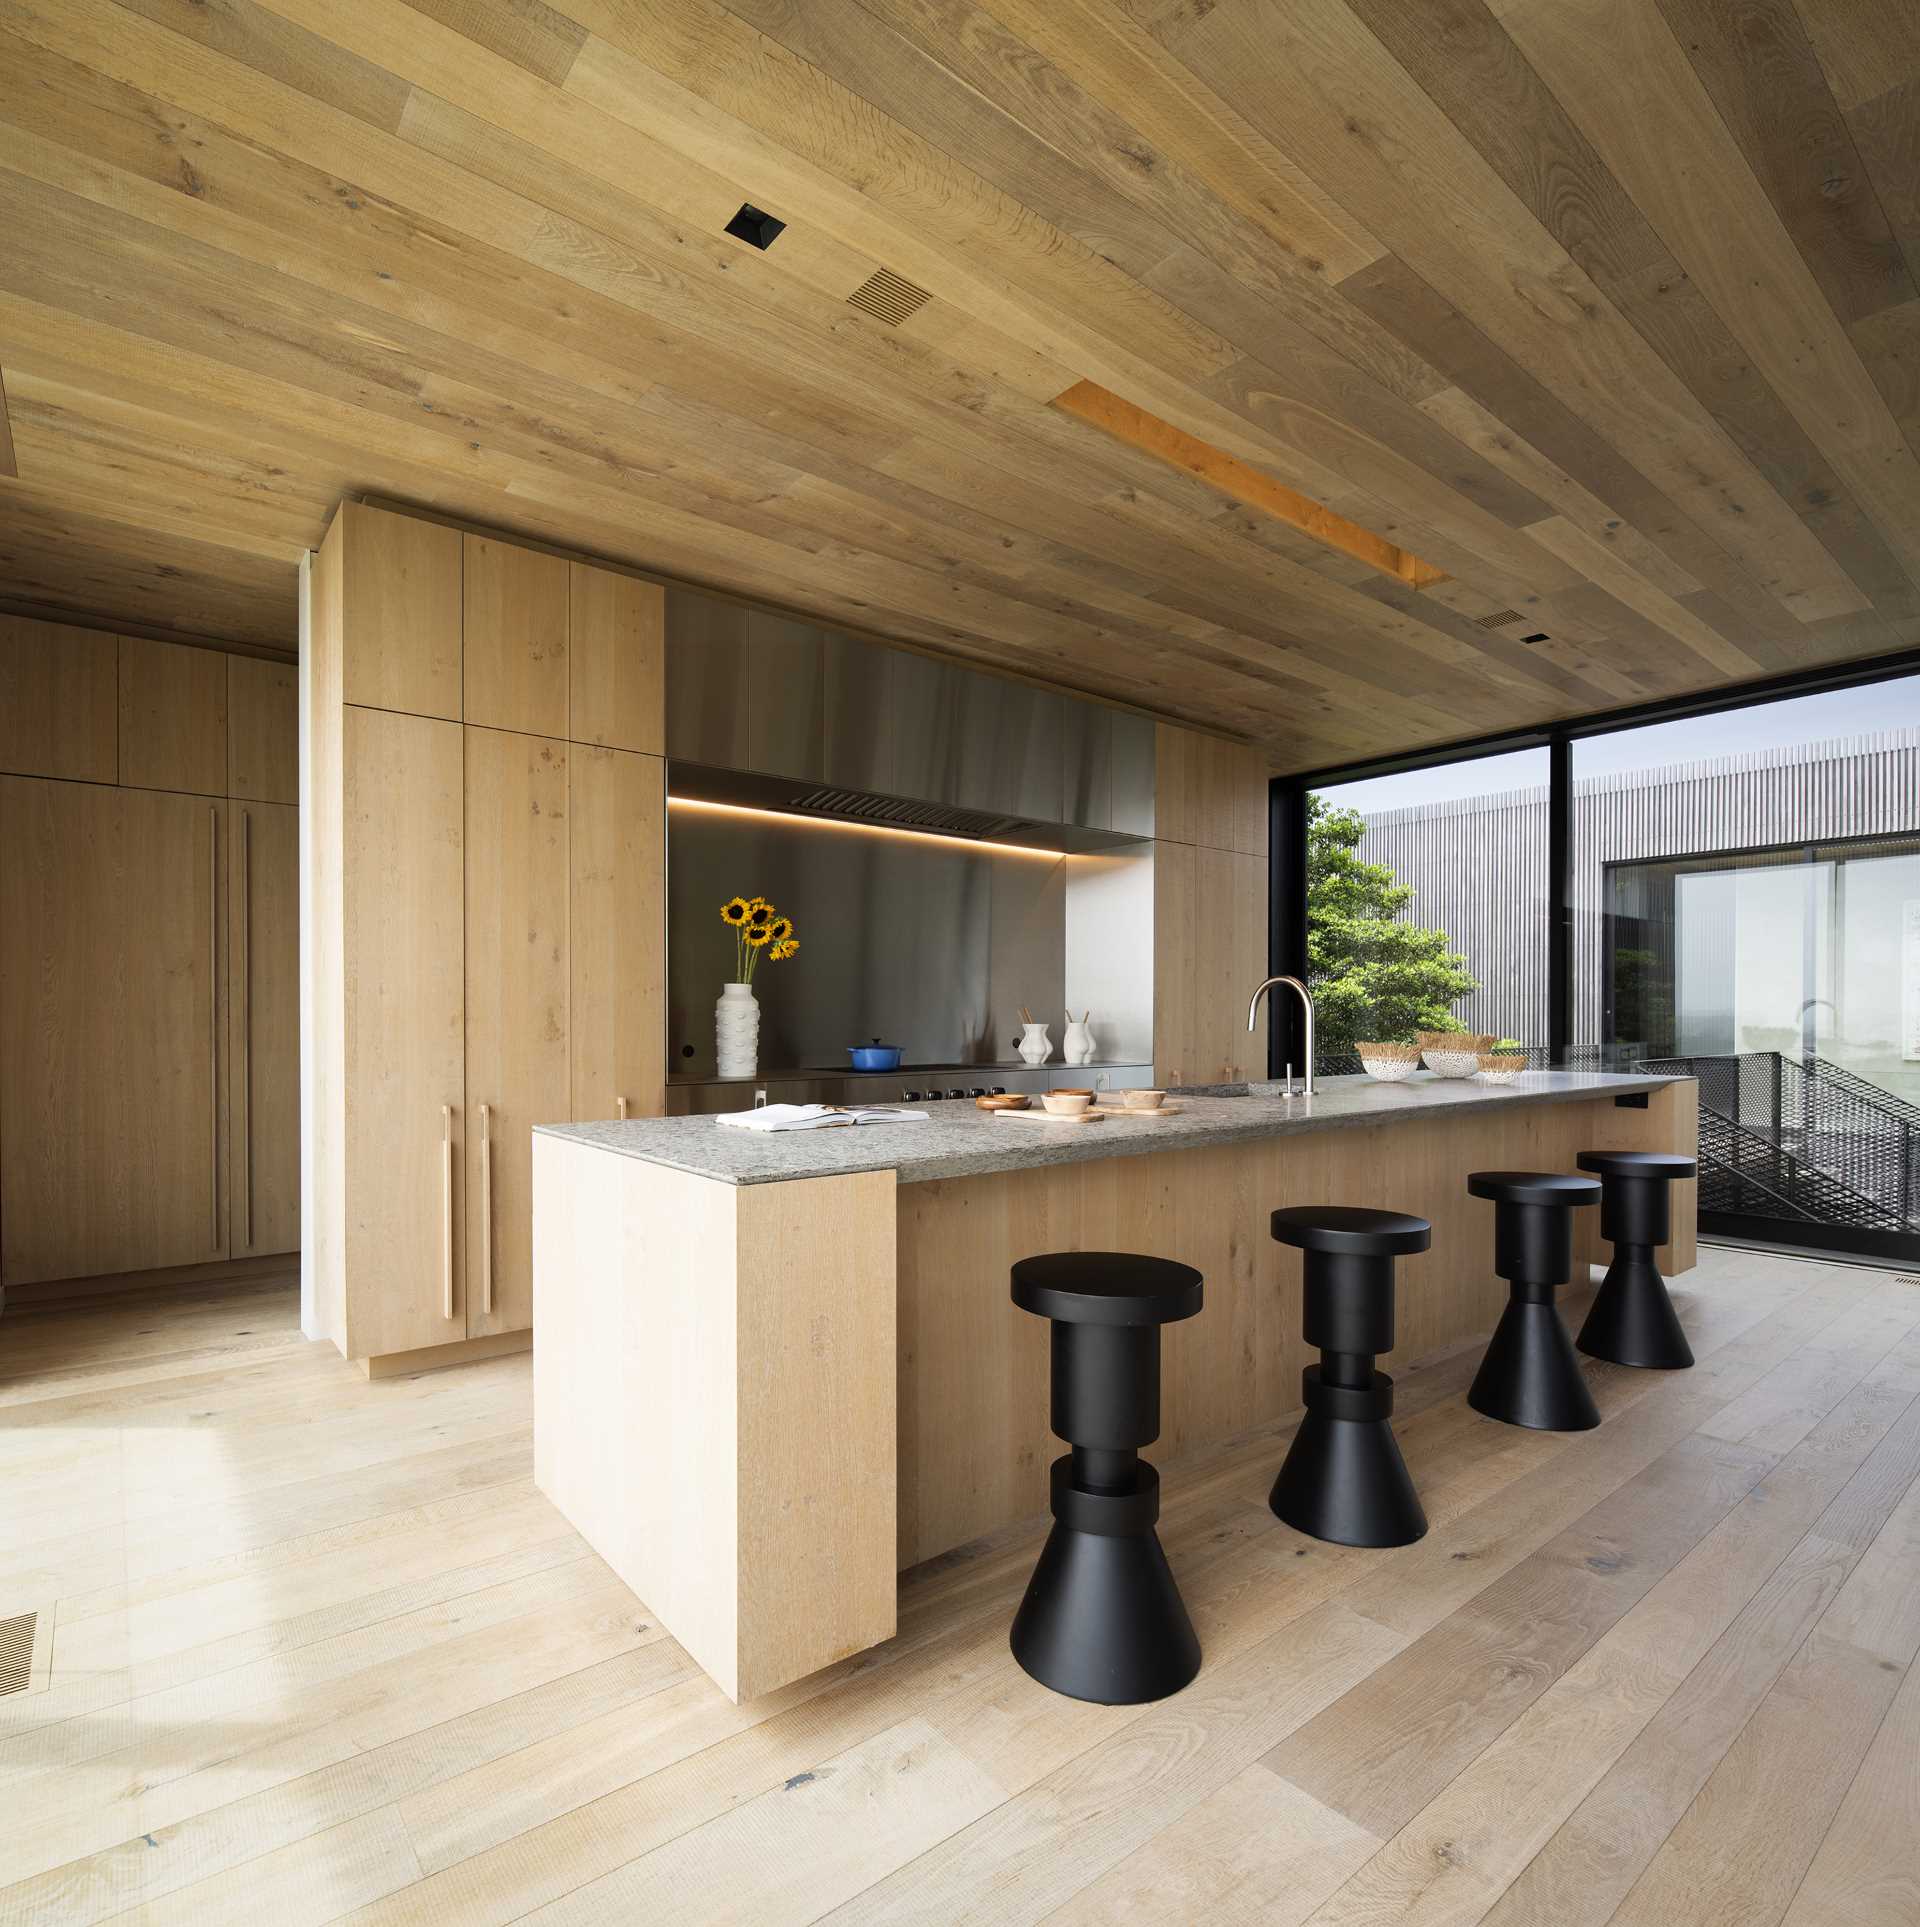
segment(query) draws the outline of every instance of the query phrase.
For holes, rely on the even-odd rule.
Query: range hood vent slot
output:
[[[984,840],[1000,840],[1024,826],[1021,819],[940,804],[893,798],[867,792],[822,788],[792,798],[787,807],[798,813],[817,814]]]
[[[1523,618],[1520,613],[1506,608],[1475,619],[1478,625],[1489,630],[1496,629],[1521,622]]]

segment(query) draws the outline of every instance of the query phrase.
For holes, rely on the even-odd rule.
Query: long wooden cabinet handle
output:
[[[220,1250],[224,1242],[220,1221],[219,1192],[219,1076],[218,1005],[220,891],[219,893],[218,807],[209,809],[209,873],[210,895],[209,932],[209,1030],[210,1218],[213,1250]]]
[[[628,1100],[622,1096],[617,1099],[617,1117],[624,1122],[628,1116]]]
[[[251,1023],[250,812],[241,811],[241,844],[239,926],[242,942],[241,996],[242,1001],[240,1086],[245,1115],[242,1143],[244,1161],[243,1218],[243,1241],[250,1251],[253,1241],[254,1170],[252,1154]]]
[[[482,1189],[481,1224],[482,1254],[482,1313],[490,1316],[493,1309],[492,1143],[490,1133],[491,1106],[483,1103],[479,1108],[481,1132],[481,1167]]]
[[[454,1317],[454,1187],[452,1106],[443,1105],[442,1177],[443,1181],[443,1317],[450,1320]]]

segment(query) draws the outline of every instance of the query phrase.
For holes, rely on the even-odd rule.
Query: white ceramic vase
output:
[[[1028,1023],[1023,1025],[1022,1038],[1018,1046],[1018,1054],[1028,1065],[1037,1067],[1046,1063],[1052,1057],[1053,1047],[1046,1025],[1039,1023]]]
[[[728,981],[715,1005],[717,1072],[722,1078],[748,1078],[756,1075],[760,1009],[749,984]]]
[[[1091,1062],[1095,1051],[1094,1039],[1089,1023],[1078,1020],[1069,1020],[1064,1035],[1062,1053],[1065,1063],[1072,1065],[1084,1065]]]

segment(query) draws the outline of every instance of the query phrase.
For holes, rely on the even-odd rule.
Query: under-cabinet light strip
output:
[[[667,800],[670,808],[766,819],[792,825],[931,843],[953,848],[989,851],[1057,862],[1074,853],[874,824],[670,795]]]

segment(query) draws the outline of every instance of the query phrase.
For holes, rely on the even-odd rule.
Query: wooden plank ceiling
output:
[[[1909,0],[730,0],[0,0],[0,596],[186,631],[291,644],[295,559],[350,490],[407,500],[1091,690],[1257,740],[1295,768],[1896,649],[1920,640],[1920,44]],[[1051,402],[1083,381],[1213,451],[1238,493]],[[1262,511],[1264,477],[1423,564],[1410,582]],[[723,231],[746,202],[787,223],[764,253]]]

